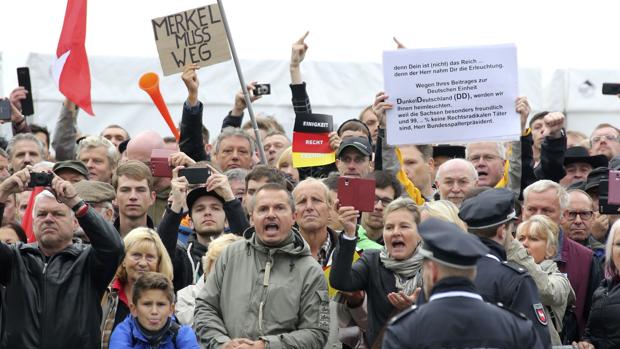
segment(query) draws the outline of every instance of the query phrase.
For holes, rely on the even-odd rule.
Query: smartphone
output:
[[[620,205],[620,171],[614,170],[609,170],[608,191],[608,204]]]
[[[612,204],[608,202],[609,198],[610,192],[609,193],[610,183],[609,178],[602,178],[599,187],[599,212],[602,214],[620,214],[620,205]]]
[[[602,94],[605,95],[620,95],[620,83],[603,83],[602,88]]]
[[[376,184],[375,179],[358,178],[352,177],[338,177],[338,199],[341,206],[353,206],[357,210],[361,212],[370,212],[374,211],[375,201],[375,186]]]
[[[270,84],[264,83],[262,84],[256,84],[253,92],[254,96],[269,95],[271,94],[271,91]]]
[[[29,116],[34,114],[34,110],[32,92],[30,76],[29,69],[28,67],[19,67],[17,69],[18,85],[24,87],[28,91],[26,99],[21,101],[22,110],[21,111],[23,115]]]
[[[168,149],[153,149],[151,153],[151,160],[150,164],[152,175],[155,177],[163,177],[172,178],[172,168],[169,164],[168,160],[170,155],[176,152],[176,151]]]
[[[185,177],[190,184],[205,184],[207,180],[211,174],[211,169],[204,167],[195,167],[191,168],[186,168],[179,170],[178,177]]]
[[[3,99],[0,99],[0,120],[4,120],[6,121],[11,120],[11,114],[12,110],[10,100],[7,98]]]

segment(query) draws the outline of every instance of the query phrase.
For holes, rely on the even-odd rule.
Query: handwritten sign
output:
[[[476,141],[513,140],[518,139],[520,132],[519,117],[515,110],[518,87],[517,74],[516,47],[512,45],[497,45],[493,46],[456,48],[398,50],[384,52],[383,61],[385,90],[394,108],[387,112],[387,142],[392,145],[407,144],[461,143]]]
[[[184,67],[189,64],[197,64],[202,67],[220,63],[231,59],[230,52],[225,30],[217,4],[213,4],[162,17],[152,19],[152,26],[164,76],[182,72]]]

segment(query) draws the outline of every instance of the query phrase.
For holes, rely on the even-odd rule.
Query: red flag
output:
[[[32,226],[33,222],[32,212],[34,207],[35,197],[45,189],[42,187],[35,187],[31,193],[29,197],[27,207],[21,222],[22,227],[26,233],[28,243],[36,241]]]
[[[88,60],[85,47],[87,4],[86,0],[68,0],[63,26],[58,45],[56,54],[57,58],[53,67],[53,74],[60,91],[67,98],[89,114],[94,115],[92,108],[90,90],[91,92],[91,81]]]

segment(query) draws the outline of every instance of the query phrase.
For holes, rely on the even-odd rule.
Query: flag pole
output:
[[[220,13],[224,25],[232,56],[235,66],[245,101],[250,117],[256,140],[256,146],[258,147],[261,163],[266,165],[267,162],[258,127],[252,106],[251,100],[249,95],[238,58],[230,29],[228,23],[223,5],[222,0],[217,0]]]

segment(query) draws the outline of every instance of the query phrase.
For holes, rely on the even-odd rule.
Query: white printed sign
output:
[[[519,117],[515,110],[518,87],[516,49],[513,44],[477,47],[428,49],[404,49],[393,51],[385,51],[383,55],[383,66],[385,91],[394,107],[386,113],[387,142],[392,145],[409,144],[462,143],[475,141],[516,140],[521,135]]]

